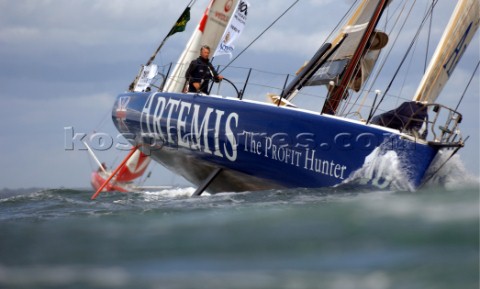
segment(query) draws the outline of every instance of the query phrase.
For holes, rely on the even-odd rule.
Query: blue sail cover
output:
[[[424,124],[428,122],[428,113],[427,106],[419,102],[410,101],[402,103],[398,108],[386,112],[376,116],[372,118],[371,123],[395,129],[402,131],[415,132],[420,132]],[[424,130],[421,136],[422,138],[426,138],[427,130]]]

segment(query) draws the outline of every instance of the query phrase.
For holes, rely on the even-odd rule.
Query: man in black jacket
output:
[[[196,59],[191,62],[185,76],[187,80],[189,85],[188,92],[202,92],[208,94],[209,79],[213,79],[214,82],[218,82],[222,80],[223,76],[218,74],[209,60],[210,50],[209,46],[203,45],[200,50],[200,56]]]

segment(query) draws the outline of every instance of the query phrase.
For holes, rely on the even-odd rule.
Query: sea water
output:
[[[186,187],[139,193],[103,193],[94,201],[89,200],[94,191],[62,188],[28,191],[3,190],[0,194],[0,288],[246,288],[299,289],[303,288],[374,289],[430,289],[473,289],[479,287],[479,182],[453,173],[451,165],[428,186],[416,191],[380,190],[349,184],[327,189],[299,189],[217,194],[191,198],[194,188]]]

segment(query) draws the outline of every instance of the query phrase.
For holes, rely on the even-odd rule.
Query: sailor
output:
[[[214,82],[218,82],[222,80],[223,76],[218,74],[211,63],[209,59],[210,51],[210,46],[205,45],[200,48],[200,56],[196,59],[191,62],[185,76],[187,80],[188,84],[188,92],[203,93],[208,94],[209,79],[213,79]]]

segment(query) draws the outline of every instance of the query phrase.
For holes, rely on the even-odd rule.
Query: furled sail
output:
[[[480,7],[479,0],[459,0],[442,37],[433,56],[428,68],[418,88],[413,100],[431,103],[435,101],[445,85],[475,33],[478,28],[479,24]]]
[[[336,50],[309,80],[305,85],[326,85],[331,81],[338,82],[360,44],[364,35],[368,25],[374,15],[377,7],[381,1],[377,0],[365,0],[360,3],[355,12],[346,25],[343,27],[342,32],[333,43],[333,47],[342,38],[347,35],[342,43]],[[367,49],[368,52],[360,59],[360,72],[357,73],[352,82],[349,83],[349,87],[357,91],[361,88],[362,84],[366,81],[371,72],[379,55],[380,50],[388,43],[388,36],[384,33],[376,30]]]
[[[207,44],[212,50],[217,47],[226,29],[239,0],[211,0],[200,22],[196,28],[187,45],[180,57],[171,75],[167,81],[165,87],[165,91],[172,92],[182,92],[185,86],[185,73],[191,61],[199,57],[200,47]]]

